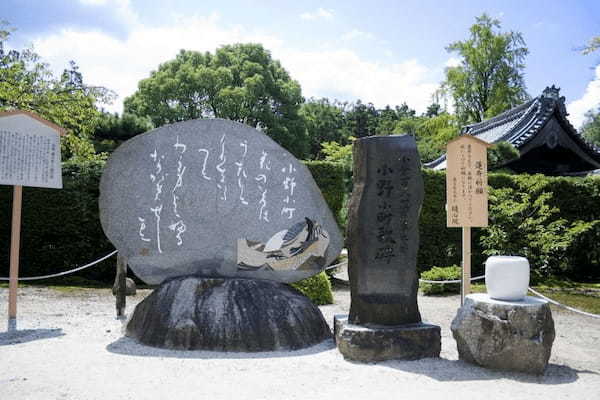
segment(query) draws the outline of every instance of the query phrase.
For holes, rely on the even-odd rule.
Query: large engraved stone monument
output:
[[[177,348],[198,348],[220,350],[269,350],[307,346],[328,337],[330,332],[318,309],[283,284],[298,281],[318,273],[339,255],[343,240],[333,216],[307,168],[265,134],[243,124],[221,119],[202,119],[182,122],[162,127],[127,141],[113,153],[105,168],[100,185],[100,217],[104,231],[137,276],[147,284],[162,285],[138,306],[128,326],[128,334],[152,345]],[[239,343],[246,338],[243,326],[252,327],[262,334],[268,321],[277,330],[271,340],[265,340],[262,347],[254,343]],[[211,308],[223,303],[225,293],[232,305],[229,313],[220,314]],[[312,329],[294,329],[309,320]],[[282,337],[307,331],[304,337]],[[237,319],[237,311],[248,314]],[[273,301],[279,296],[290,301]],[[219,331],[219,338],[210,337]]]
[[[413,359],[439,356],[441,344],[439,326],[422,323],[417,303],[418,277],[416,267],[416,260],[419,242],[418,231],[418,221],[423,198],[423,183],[420,170],[420,161],[414,137],[406,136],[369,137],[357,140],[354,145],[354,188],[350,204],[347,238],[351,292],[351,306],[349,316],[336,316],[334,321],[337,346],[346,359],[361,361],[376,361],[390,359]]]

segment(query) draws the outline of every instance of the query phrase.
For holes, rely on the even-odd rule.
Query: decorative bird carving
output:
[[[290,228],[276,233],[264,244],[260,242],[254,242],[244,239],[238,239],[238,267],[248,270],[266,268],[277,270],[304,269],[308,260],[314,262],[314,258],[323,258],[329,244],[329,238],[327,232],[317,223],[306,217],[305,220],[294,224]]]

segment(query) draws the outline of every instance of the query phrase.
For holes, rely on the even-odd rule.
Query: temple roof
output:
[[[592,158],[600,162],[600,148],[586,141],[571,124],[567,118],[568,114],[566,110],[564,96],[559,96],[559,89],[554,86],[545,89],[541,95],[518,106],[482,122],[464,126],[460,134],[472,135],[489,143],[505,141],[520,149],[529,142],[541,131],[548,121],[554,114],[565,131],[577,144],[584,151]],[[435,169],[445,169],[446,165],[446,154],[424,166]]]

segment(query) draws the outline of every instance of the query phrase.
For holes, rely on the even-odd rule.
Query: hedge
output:
[[[310,171],[325,200],[339,224],[342,219],[341,211],[344,204],[345,188],[344,180],[345,172],[343,165],[340,163],[325,161],[303,161]]]
[[[99,220],[98,209],[99,181],[104,163],[96,161],[79,164],[63,163],[63,190],[23,187],[23,196],[20,263],[20,276],[32,276],[56,273],[81,265],[105,255],[115,249],[103,233]],[[8,276],[12,198],[12,186],[0,186],[0,218],[2,222],[0,229],[0,276]],[[111,258],[92,268],[87,269],[77,274],[88,279],[109,282],[114,279],[115,259]]]
[[[554,275],[579,280],[600,280],[600,177],[576,178],[500,174],[492,172],[489,176],[490,190],[490,228],[473,228],[473,275],[483,274],[483,261],[491,254],[523,254],[530,258],[535,279]],[[113,248],[103,234],[98,218],[97,197],[103,162],[88,162],[80,164],[65,164],[63,168],[63,190],[24,188],[21,248],[21,276],[28,276],[53,273],[81,265],[110,252]],[[425,197],[420,222],[420,247],[418,257],[418,266],[420,273],[435,265],[441,267],[459,264],[461,256],[460,229],[446,227],[445,200],[445,173],[424,169]],[[342,221],[344,196],[343,167],[335,162],[311,161],[306,163],[338,221]],[[0,276],[8,276],[12,187],[0,186],[0,217],[4,222],[0,228]],[[98,266],[81,272],[80,276],[109,283],[114,279],[114,259],[109,259]]]
[[[542,175],[512,175],[492,172],[489,176],[490,194],[490,226],[486,228],[476,228],[472,230],[473,259],[472,275],[479,275],[484,273],[483,264],[487,256],[497,254],[525,255],[532,264],[532,277],[534,281],[554,276],[560,276],[578,280],[600,280],[600,177],[550,177]],[[459,228],[447,228],[445,209],[445,173],[424,169],[425,196],[420,223],[421,239],[418,260],[419,271],[424,271],[435,265],[447,266],[461,263],[461,233]]]
[[[20,276],[32,276],[50,274],[70,269],[96,259],[115,249],[105,236],[100,224],[98,207],[99,183],[104,164],[102,160],[80,163],[63,163],[63,190],[23,187],[23,197],[20,272]],[[335,163],[320,161],[305,162],[314,177],[334,215],[338,218],[343,204],[343,167]],[[0,186],[0,217],[3,222],[0,228],[0,276],[8,276],[9,264],[10,229],[12,203],[12,186]],[[91,280],[111,283],[114,279],[116,258],[112,257],[96,266],[77,273],[78,276]]]

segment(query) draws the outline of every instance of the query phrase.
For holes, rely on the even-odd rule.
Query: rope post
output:
[[[19,263],[20,240],[21,222],[22,192],[22,185],[15,185],[13,192],[12,224],[11,235],[10,265],[9,280],[9,297],[8,320],[8,330],[12,331],[16,330],[17,307],[17,293],[18,285]]]
[[[125,315],[126,301],[126,287],[127,265],[127,261],[125,257],[118,252],[117,259],[117,267],[115,280],[116,292],[116,313],[118,319],[122,319]]]

